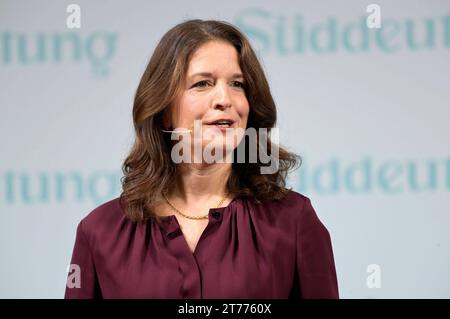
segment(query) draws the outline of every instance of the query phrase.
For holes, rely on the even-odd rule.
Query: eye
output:
[[[199,88],[205,87],[209,85],[209,82],[207,80],[204,80],[200,81],[194,84],[192,87],[201,87]]]
[[[232,84],[233,86],[243,89],[245,89],[245,84],[243,82],[237,81],[233,81]]]

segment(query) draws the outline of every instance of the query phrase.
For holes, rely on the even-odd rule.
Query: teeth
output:
[[[217,123],[212,123],[216,125],[230,126],[232,124],[229,122],[215,122]]]

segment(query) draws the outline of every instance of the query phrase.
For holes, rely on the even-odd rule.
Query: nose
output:
[[[223,109],[231,107],[232,104],[230,95],[229,88],[225,83],[217,83],[214,94],[213,107],[215,109]]]

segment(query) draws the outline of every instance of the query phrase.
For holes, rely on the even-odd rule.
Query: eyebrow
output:
[[[199,73],[195,73],[189,76],[189,78],[194,78],[192,77],[199,76],[211,77],[214,75],[210,72],[197,72]],[[232,74],[231,78],[236,79],[236,78],[240,78],[244,79],[244,77],[242,73],[235,73],[233,74]]]

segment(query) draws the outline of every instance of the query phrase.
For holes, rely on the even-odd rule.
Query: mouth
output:
[[[221,118],[223,119],[219,119],[205,123],[205,124],[209,126],[213,126],[221,129],[232,128],[234,127],[235,121],[231,120],[233,119]]]

